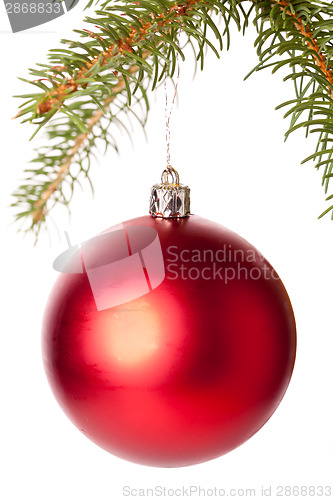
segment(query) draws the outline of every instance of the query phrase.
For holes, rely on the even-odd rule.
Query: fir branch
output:
[[[272,68],[273,73],[283,67],[290,67],[292,72],[283,79],[293,79],[296,93],[296,98],[279,105],[277,109],[288,106],[285,117],[291,117],[290,126],[285,135],[286,139],[294,131],[300,128],[306,128],[306,135],[313,133],[319,134],[316,152],[301,163],[313,160],[317,169],[324,168],[322,182],[327,193],[333,165],[333,150],[331,146],[333,129],[332,123],[333,111],[333,77],[332,73],[333,39],[333,27],[330,18],[333,13],[333,5],[318,1],[297,1],[275,0],[275,6],[270,2],[258,2],[256,6],[257,14],[255,20],[258,36],[256,41],[257,51],[260,61],[258,65],[251,73],[268,67]],[[322,213],[320,217],[332,211],[333,220],[333,205]],[[269,21],[271,27],[264,29]],[[303,118],[306,111],[307,117]],[[327,200],[333,198],[329,196]]]
[[[113,102],[117,94],[125,88],[125,79],[121,78],[118,83],[113,89],[112,95],[111,95],[102,102],[102,106],[99,107],[89,119],[86,124],[87,132],[84,132],[78,135],[75,140],[74,145],[66,155],[59,169],[53,182],[47,186],[45,191],[41,195],[39,199],[34,204],[35,209],[31,214],[33,226],[44,219],[45,214],[44,209],[53,193],[56,191],[71,167],[71,164],[76,154],[83,146],[94,126],[102,119],[108,106]],[[139,71],[139,66],[133,66],[129,69],[129,73],[133,74]],[[141,57],[146,58],[149,54],[149,52],[145,52]]]
[[[194,40],[197,44],[197,58],[203,67],[205,45],[209,47],[218,55],[218,51],[206,35],[209,28],[222,50],[222,37],[213,19],[214,14],[221,13],[226,20],[225,33],[229,34],[229,23],[232,18],[240,28],[240,16],[236,8],[218,0],[191,0],[176,3],[168,0],[156,0],[149,2],[116,1],[107,0],[96,13],[98,17],[85,19],[86,23],[93,24],[98,31],[93,32],[89,29],[73,30],[89,41],[83,42],[62,40],[69,48],[50,50],[49,55],[50,64],[39,65],[39,69],[32,69],[29,73],[38,78],[28,82],[39,88],[41,92],[21,96],[29,99],[22,105],[18,115],[24,120],[37,125],[34,135],[45,126],[51,144],[48,148],[40,150],[34,162],[41,163],[42,167],[27,170],[29,177],[15,194],[15,207],[24,209],[17,214],[18,219],[30,219],[32,228],[37,234],[52,208],[58,202],[68,205],[79,177],[71,172],[76,163],[88,179],[89,166],[85,169],[84,162],[90,163],[90,157],[98,135],[95,130],[107,118],[103,136],[106,146],[111,142],[109,132],[105,132],[111,123],[121,123],[118,114],[135,114],[132,101],[144,100],[148,111],[147,87],[155,88],[165,76],[172,78],[175,70],[177,51],[183,59],[184,55],[178,41],[178,33],[181,29],[192,45]],[[62,187],[67,183],[70,187],[70,194]],[[143,125],[146,119],[139,119]],[[116,97],[122,102],[116,103]]]
[[[280,6],[281,11],[294,19],[294,24],[296,28],[301,34],[304,38],[304,41],[310,50],[311,52],[311,56],[324,75],[328,83],[328,90],[331,97],[333,97],[332,90],[333,83],[333,79],[331,67],[328,60],[327,61],[324,54],[319,48],[318,43],[310,29],[308,25],[304,25],[301,17],[293,8],[293,13],[290,9],[289,3],[285,0],[281,0],[277,2]]]
[[[239,30],[246,31],[251,15],[258,34],[255,44],[260,62],[249,74],[270,67],[274,73],[281,68],[291,68],[284,80],[293,80],[296,96],[277,107],[288,107],[285,117],[290,117],[290,125],[286,133],[286,138],[295,130],[304,127],[307,134],[318,133],[317,151],[302,162],[313,160],[317,169],[323,169],[323,183],[326,193],[333,174],[333,75],[332,71],[333,39],[332,5],[318,0],[265,0],[189,0],[185,1],[155,0],[134,2],[130,0],[106,0],[95,13],[95,17],[86,17],[87,28],[75,31],[84,41],[62,41],[66,48],[51,50],[49,54],[49,64],[40,64],[37,69],[30,70],[33,80],[24,80],[39,90],[21,97],[26,98],[17,116],[37,126],[33,136],[41,129],[46,129],[48,147],[40,149],[34,161],[39,167],[27,170],[27,179],[14,195],[16,200],[13,204],[19,211],[17,219],[30,220],[29,228],[38,234],[53,206],[59,202],[68,206],[81,174],[91,183],[89,175],[90,163],[98,142],[117,148],[112,132],[116,124],[124,128],[123,116],[135,116],[144,127],[149,107],[148,89],[154,90],[166,76],[172,78],[175,70],[177,53],[184,59],[184,52],[178,41],[179,30],[194,49],[199,66],[204,67],[205,47],[210,48],[218,57],[226,39],[226,49],[230,47],[230,24],[234,23]],[[333,204],[323,214],[333,212]],[[215,22],[217,14],[223,23]],[[143,111],[136,112],[138,105]]]

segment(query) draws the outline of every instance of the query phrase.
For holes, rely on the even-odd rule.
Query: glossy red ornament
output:
[[[87,437],[112,454],[127,460],[151,466],[172,467],[186,466],[216,458],[242,444],[261,428],[277,408],[288,386],[294,365],[296,345],[296,330],[292,308],[284,286],[271,266],[252,245],[228,229],[195,215],[179,219],[162,219],[144,216],[122,223],[128,241],[135,228],[153,228],[157,233],[164,259],[165,275],[161,283],[150,284],[146,291],[133,271],[131,286],[138,285],[138,296],[110,307],[102,303],[105,297],[97,297],[87,267],[105,263],[108,254],[120,262],[122,254],[116,244],[109,248],[98,238],[91,244],[84,272],[62,273],[55,284],[46,311],[43,329],[43,358],[48,379],[57,400],[70,419]],[[131,253],[140,256],[144,277],[149,273],[148,256],[137,247]],[[113,288],[109,294],[117,297],[117,289]]]

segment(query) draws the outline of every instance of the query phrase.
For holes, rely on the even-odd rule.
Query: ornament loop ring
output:
[[[178,186],[179,184],[179,175],[178,173],[173,167],[169,166],[162,172],[161,180],[163,184],[172,184]],[[168,178],[170,174],[172,181],[173,182],[169,182]]]

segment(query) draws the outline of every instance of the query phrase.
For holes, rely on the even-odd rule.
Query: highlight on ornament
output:
[[[140,464],[158,467],[177,467],[193,465],[224,455],[248,440],[267,422],[279,405],[290,382],[296,354],[296,329],[293,311],[288,295],[276,271],[257,249],[241,237],[219,224],[190,213],[190,189],[180,183],[178,174],[174,169],[163,172],[161,183],[153,185],[149,208],[150,214],[126,221],[77,246],[71,247],[54,261],[54,266],[60,273],[48,301],[43,324],[43,356],[46,373],[56,399],[77,428],[99,446],[120,458]]]

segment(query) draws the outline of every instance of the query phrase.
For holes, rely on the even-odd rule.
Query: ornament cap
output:
[[[190,216],[190,188],[187,186],[179,183],[179,174],[173,167],[169,166],[162,172],[161,183],[152,186],[150,200],[150,207],[149,212],[153,217],[166,218],[178,218]],[[171,181],[169,181],[169,177],[171,177]]]

